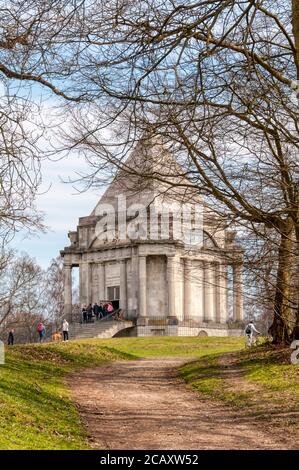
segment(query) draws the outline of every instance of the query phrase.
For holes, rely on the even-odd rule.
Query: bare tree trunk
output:
[[[293,33],[295,41],[296,51],[297,49],[296,56],[297,78],[299,81],[299,1],[297,0],[292,0],[292,23]]]
[[[295,301],[297,302],[296,317],[296,323],[295,328],[293,332],[293,339],[299,339],[299,209],[297,213],[296,224],[295,234],[296,236],[296,246],[295,250],[296,256],[296,266],[295,285]]]
[[[295,44],[296,50],[296,54],[295,63],[297,71],[297,79],[299,82],[299,0],[292,0],[292,27]],[[296,285],[298,289],[297,302],[296,320],[296,324],[292,334],[293,338],[299,338],[299,276],[297,273],[296,278]],[[297,269],[299,268],[298,264],[299,254],[299,211],[297,211],[296,224],[295,230],[296,238],[296,251],[297,259],[296,261],[297,265]]]
[[[279,252],[277,276],[275,300],[274,305],[274,318],[273,323],[270,328],[274,343],[287,343],[291,341],[293,332],[295,325],[293,312],[291,306],[291,276],[294,259],[295,257],[293,251],[293,221],[289,217],[281,232],[281,238]]]

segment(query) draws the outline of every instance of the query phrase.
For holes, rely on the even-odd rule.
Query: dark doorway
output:
[[[108,289],[108,300],[111,301],[112,305],[114,309],[115,310],[119,309],[119,305],[120,287],[118,286],[109,286]]]

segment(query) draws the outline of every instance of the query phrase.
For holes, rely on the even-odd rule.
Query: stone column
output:
[[[220,263],[219,266],[219,300],[220,308],[219,317],[219,322],[223,324],[227,323],[228,315],[228,281],[227,264],[225,263]]]
[[[173,320],[177,320],[177,303],[176,294],[177,284],[176,279],[177,281],[178,259],[174,256],[167,256],[167,267],[168,289],[168,318],[172,318]]]
[[[92,264],[89,262],[87,262],[86,265],[86,286],[87,300],[87,304],[92,303]]]
[[[215,283],[214,268],[211,262],[205,262],[204,277],[204,320],[208,322],[215,321],[215,300],[214,291]]]
[[[120,308],[123,309],[127,309],[127,271],[126,260],[121,260],[120,263]]]
[[[132,254],[130,259],[127,262],[127,307],[131,314],[138,312],[138,295],[139,285],[138,280],[139,260],[137,254]]]
[[[103,263],[99,263],[97,267],[98,273],[98,301],[100,302],[104,300],[106,300],[105,289],[105,264]]]
[[[82,262],[80,262],[79,265],[79,303],[81,307],[82,307],[84,303],[83,294],[83,277],[82,266]]]
[[[92,304],[99,301],[98,296],[98,269],[97,264],[94,263],[90,265],[91,273],[91,294]]]
[[[216,317],[216,322],[219,323],[225,324],[227,319],[227,266],[224,264],[216,261],[215,266],[215,281],[216,279],[215,288],[215,295]]]
[[[91,296],[91,265],[85,261],[80,263],[80,273],[79,271],[80,279],[80,301],[82,305],[86,305],[90,303],[92,301]]]
[[[243,266],[240,262],[239,264],[233,264],[233,320],[237,322],[239,321],[243,321],[244,316],[243,311]]]
[[[191,319],[192,315],[192,261],[189,259],[185,259],[184,262],[184,319],[185,321],[189,321]]]
[[[139,256],[138,265],[138,281],[139,291],[138,298],[139,302],[138,309],[139,310],[138,315],[139,318],[146,318],[147,314],[147,283],[146,260],[146,256]]]
[[[127,272],[127,308],[130,312],[134,309],[135,305],[134,300],[135,302],[134,290],[136,287],[136,282],[133,282],[134,276],[133,269],[133,265],[132,258],[127,260],[126,266]],[[134,284],[134,288],[133,290],[133,286]]]
[[[196,276],[197,292],[196,307],[194,319],[197,321],[203,322],[204,320],[204,266],[204,262],[199,260],[198,264],[199,264]]]
[[[70,265],[64,265],[64,315],[69,316],[72,314],[72,266]]]

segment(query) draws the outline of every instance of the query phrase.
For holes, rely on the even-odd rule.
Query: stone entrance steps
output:
[[[92,338],[112,338],[118,332],[122,330],[133,326],[133,322],[127,321],[122,321],[108,320],[106,321],[96,321],[93,323],[82,324],[78,323],[71,323],[69,329],[69,339]]]

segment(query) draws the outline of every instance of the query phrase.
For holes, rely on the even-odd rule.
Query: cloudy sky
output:
[[[98,201],[101,193],[94,190],[86,192],[80,193],[70,184],[62,182],[70,178],[74,178],[77,171],[85,169],[85,162],[74,156],[72,159],[65,159],[54,162],[48,161],[43,163],[42,174],[43,172],[43,181],[40,191],[40,195],[37,196],[37,208],[45,213],[45,224],[49,227],[46,233],[27,238],[23,233],[19,233],[13,241],[13,246],[22,252],[27,252],[30,256],[34,257],[41,266],[46,268],[49,264],[50,260],[58,255],[60,249],[70,244],[67,236],[68,230],[75,230],[79,217],[89,215]]]

